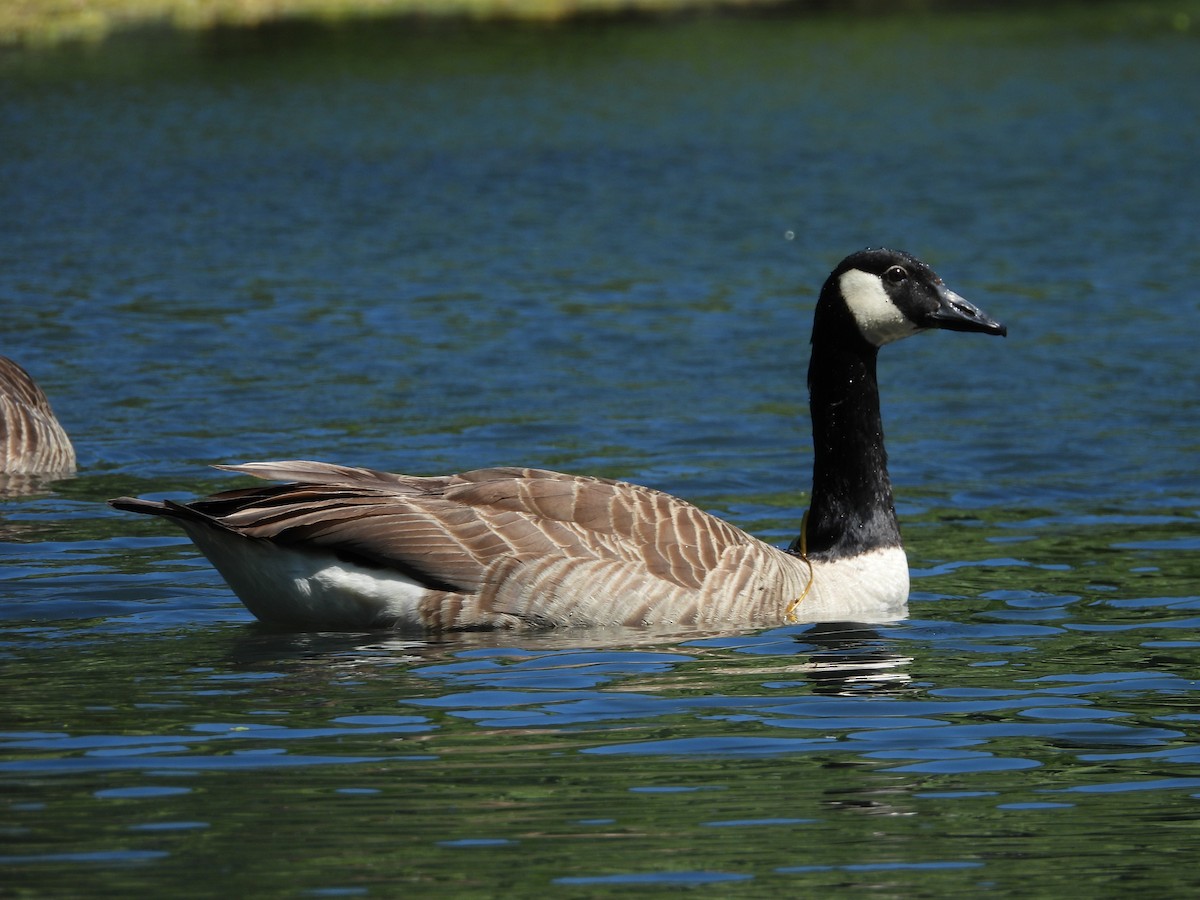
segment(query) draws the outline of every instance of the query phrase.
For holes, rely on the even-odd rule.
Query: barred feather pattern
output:
[[[66,433],[56,418],[45,394],[22,367],[10,359],[0,356],[0,473],[11,475],[70,473],[76,469],[75,451]]]
[[[408,476],[307,461],[283,461],[219,467],[230,471],[289,483],[225,492],[188,505],[123,498],[112,502],[118,508],[176,518],[258,617],[337,627],[408,625],[430,630],[653,624],[777,624],[815,578],[793,621],[839,619],[854,611],[859,622],[903,618],[908,585],[906,560],[881,560],[891,579],[904,581],[881,595],[879,566],[865,566],[857,583],[835,583],[800,558],[761,541],[690,504],[662,492],[624,482],[525,468],[492,468],[439,477]],[[291,555],[294,588],[281,589],[279,577],[257,578],[251,570],[272,566],[280,551]],[[339,597],[325,602],[325,584],[337,576]],[[354,603],[344,605],[351,584],[365,584]]]

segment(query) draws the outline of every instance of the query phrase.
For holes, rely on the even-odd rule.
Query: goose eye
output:
[[[891,267],[886,270],[883,277],[889,284],[898,284],[902,282],[908,277],[908,272],[902,267],[897,265]]]

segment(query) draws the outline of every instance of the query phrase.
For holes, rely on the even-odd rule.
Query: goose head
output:
[[[817,332],[840,330],[855,335],[875,348],[929,329],[974,332],[1005,336],[1006,327],[947,287],[939,276],[926,264],[906,252],[887,249],[868,249],[849,255],[835,268],[825,283],[818,301],[814,325],[814,339]]]

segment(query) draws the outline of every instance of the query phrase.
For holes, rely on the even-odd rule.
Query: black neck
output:
[[[887,465],[876,375],[877,349],[855,334],[844,341],[827,341],[825,335],[815,336],[808,377],[815,453],[811,501],[805,532],[807,553],[814,558],[835,559],[855,556],[873,550],[901,545]]]

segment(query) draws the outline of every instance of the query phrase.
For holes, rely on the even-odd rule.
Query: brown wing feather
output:
[[[50,404],[44,393],[28,373],[17,362],[0,355],[0,394],[8,396],[25,406],[46,413],[51,413]]]
[[[43,391],[22,367],[9,358],[0,356],[0,473],[23,474],[73,471],[76,466],[75,451],[67,435],[56,418]]]
[[[478,592],[497,572],[496,567],[551,557],[615,561],[636,564],[655,577],[683,587],[698,588],[728,548],[754,541],[739,530],[670,495],[628,483],[531,469],[492,468],[433,478],[400,475],[299,461],[224,467],[234,471],[268,477],[302,474],[320,481],[226,492],[190,505],[198,514],[249,537],[320,547],[379,565],[396,566],[435,583]]]

